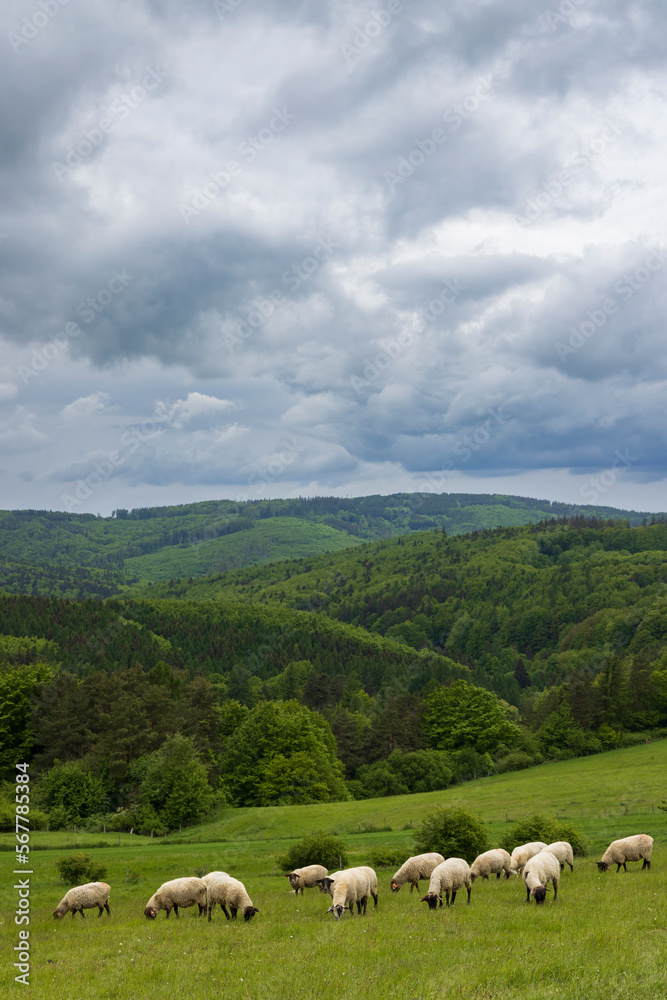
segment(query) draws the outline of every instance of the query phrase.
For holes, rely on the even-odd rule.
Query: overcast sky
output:
[[[4,0],[0,12],[0,183],[3,193],[0,220],[0,506],[90,511],[216,498],[385,493],[407,490],[493,492],[665,511],[667,235],[667,9],[661,0],[411,0],[188,0]]]

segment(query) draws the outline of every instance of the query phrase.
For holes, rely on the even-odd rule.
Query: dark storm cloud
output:
[[[156,403],[199,407],[197,422],[163,425],[107,477],[135,487],[245,482],[289,433],[303,444],[278,481],[331,486],[403,471],[409,476],[450,466],[470,475],[548,468],[590,471],[630,447],[629,477],[659,477],[664,430],[664,314],[667,240],[654,207],[663,202],[665,11],[658,3],[584,0],[437,3],[430,0],[316,3],[269,0],[64,4],[52,0],[45,21],[38,4],[6,3],[2,12],[0,76],[0,330],[9,348],[0,379],[0,443],[8,453],[42,454],[35,480],[57,483],[75,481]],[[223,413],[215,400],[233,401],[235,412]]]

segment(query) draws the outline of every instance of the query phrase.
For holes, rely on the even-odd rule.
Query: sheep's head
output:
[[[259,912],[259,908],[257,908],[251,905],[244,908],[243,911],[244,919],[246,922],[251,920],[255,914]]]
[[[430,909],[436,909],[437,907],[439,898],[437,894],[429,892],[420,900],[423,902],[427,902]]]
[[[289,879],[291,887],[294,888],[298,878],[297,874],[295,872],[291,872],[285,876]]]
[[[158,911],[153,907],[147,906],[144,911],[147,919],[155,919]]]
[[[322,888],[325,893],[329,893],[332,885],[334,884],[335,880],[329,876],[325,876],[322,880],[318,881]]]
[[[56,908],[53,912],[53,916],[54,918],[59,919],[63,917],[67,911]]]
[[[396,892],[400,891],[401,886],[399,885],[394,881],[390,882],[390,887],[392,892]]]
[[[473,883],[478,876],[478,873],[471,871],[470,875],[471,881]]]
[[[605,862],[599,861],[597,864],[598,869],[600,872],[604,872],[608,870],[609,866],[609,864]]]
[[[545,900],[547,892],[547,887],[541,885],[534,888],[531,893],[535,899],[537,904],[543,904]]]
[[[334,907],[333,903],[326,912],[328,913],[332,912],[336,920],[340,919],[345,909],[351,909],[351,907],[348,907],[342,904],[336,904]]]

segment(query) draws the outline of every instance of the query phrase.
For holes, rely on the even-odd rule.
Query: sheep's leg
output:
[[[501,871],[498,871],[496,875],[497,880],[499,880],[501,877]]]
[[[471,896],[471,887],[467,887],[467,901],[468,905],[470,904]]]
[[[450,907],[450,891],[445,889],[446,907]]]
[[[210,922],[211,920],[212,908],[213,910],[214,904],[210,904],[208,908],[208,921]]]
[[[558,879],[554,878],[552,881],[554,892],[554,901],[558,900],[557,899]]]
[[[201,917],[202,913],[205,913],[207,909],[206,905],[203,905],[199,903],[198,904],[199,911],[198,916]]]
[[[230,904],[230,908],[231,916],[232,919],[236,919],[237,916],[238,908]]]
[[[102,915],[104,911],[104,907],[100,904],[99,903],[97,904],[98,908],[98,917],[99,919]]]
[[[619,872],[621,867],[623,863],[617,863],[617,869],[616,873],[618,873]]]
[[[411,884],[410,893],[412,894],[414,890],[415,886],[415,883],[413,882],[409,883]],[[418,887],[418,882],[417,885]]]
[[[378,895],[379,894],[375,893],[371,895],[373,895],[374,903],[374,908],[377,908],[378,902]]]
[[[104,907],[106,910],[108,915],[110,915],[110,908],[108,903],[107,901],[104,905]]]
[[[527,886],[526,885],[527,893],[526,903],[529,903],[530,901],[530,888]]]
[[[81,907],[79,911],[80,912],[83,919],[85,919],[85,914],[83,910],[83,907]]]
[[[221,903],[220,904],[220,905],[224,913],[227,920],[231,919],[230,918],[230,915],[226,908],[225,904]]]
[[[573,864],[568,862],[568,863],[570,867],[572,873],[573,871]]]
[[[178,919],[180,919],[179,915],[178,906],[175,902],[173,906],[173,907],[175,915]]]
[[[650,870],[650,861],[645,858],[643,860],[642,870],[646,869],[644,868],[649,868]]]
[[[454,905],[456,896],[457,894],[457,890],[453,890],[452,892],[451,899],[451,905]]]

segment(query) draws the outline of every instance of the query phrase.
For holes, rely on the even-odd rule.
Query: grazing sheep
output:
[[[207,887],[210,882],[214,879],[218,877],[230,877],[227,872],[217,871],[213,871],[209,873],[204,875],[201,879]]]
[[[430,879],[433,869],[445,860],[443,856],[435,852],[431,852],[408,858],[391,879],[391,888],[392,892],[398,892],[405,883],[409,882],[411,886],[410,892],[419,887],[419,879]]]
[[[499,848],[482,853],[476,858],[471,866],[471,882],[480,877],[488,880],[490,874],[495,874],[499,880],[503,871],[507,880],[513,874],[518,874],[512,871],[511,866],[511,859],[509,853],[503,849]]]
[[[568,842],[560,841],[552,844],[548,845],[546,849],[553,854],[559,861],[561,872],[564,868],[566,862],[573,872],[573,848]]]
[[[210,881],[207,888],[208,921],[211,920],[212,912],[216,904],[219,903],[227,919],[230,920],[230,914],[227,910],[228,905],[231,913],[231,919],[236,919],[238,910],[241,910],[246,922],[252,919],[259,909],[254,906],[242,882],[228,875],[215,878]]]
[[[73,919],[77,911],[85,919],[84,909],[98,907],[98,918],[101,918],[104,908],[110,916],[110,910],[108,902],[110,890],[110,886],[103,882],[92,882],[83,885],[71,888],[66,894],[53,912],[54,918],[61,918],[68,912],[72,912]]]
[[[147,903],[144,912],[147,918],[154,919],[160,910],[165,909],[167,920],[173,908],[177,919],[179,916],[178,907],[186,908],[197,904],[199,917],[206,911],[206,898],[207,888],[202,879],[194,877],[185,877],[172,880],[165,883],[154,893]]]
[[[523,870],[523,878],[527,891],[527,897],[526,902],[529,904],[531,893],[535,899],[537,904],[543,904],[546,896],[548,882],[552,881],[554,892],[554,902],[557,898],[557,890],[560,873],[560,864],[557,857],[548,850],[543,850],[528,860]]]
[[[327,912],[333,912],[335,919],[340,919],[344,910],[348,909],[352,917],[354,905],[356,902],[358,914],[366,913],[367,903],[371,890],[369,873],[367,868],[357,867],[339,871],[330,876],[326,876],[323,882],[324,891],[329,893],[333,898],[332,904]]]
[[[606,871],[613,862],[617,864],[617,874],[622,864],[624,871],[627,871],[626,862],[643,860],[642,871],[646,868],[650,869],[650,861],[653,845],[653,838],[645,834],[639,834],[612,842],[603,855],[601,861],[597,862],[599,871]]]
[[[377,908],[378,900],[378,882],[377,875],[373,868],[368,866],[359,866],[361,870],[366,872],[369,877],[369,884],[370,894],[374,900],[374,909]]]
[[[511,870],[520,875],[524,867],[528,860],[541,851],[547,848],[546,844],[542,842],[532,842],[517,847],[512,851],[511,858]]]
[[[431,875],[428,892],[420,901],[428,903],[430,909],[435,909],[439,903],[442,907],[442,894],[445,893],[447,907],[450,907],[450,892],[451,894],[451,904],[454,905],[457,892],[465,885],[467,889],[467,902],[470,903],[471,891],[471,870],[466,861],[459,858],[449,858],[434,869]]]
[[[284,876],[288,878],[293,891],[298,895],[300,890],[303,896],[305,888],[315,887],[319,885],[321,890],[321,880],[329,874],[327,868],[321,865],[314,864],[308,866],[296,869]]]

